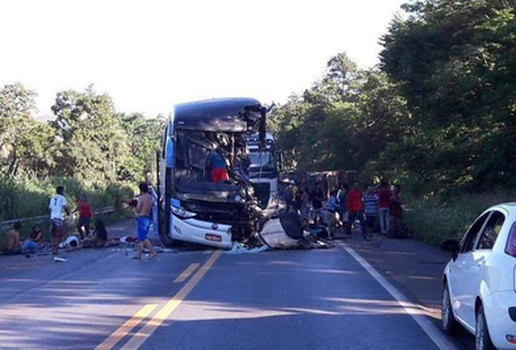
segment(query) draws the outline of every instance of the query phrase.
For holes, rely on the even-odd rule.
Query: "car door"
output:
[[[472,266],[475,265],[473,253],[478,238],[482,231],[491,212],[486,212],[479,217],[468,230],[461,241],[461,248],[457,257],[450,265],[448,276],[448,281],[454,313],[457,318],[471,327],[474,327],[474,323],[470,323],[468,315],[469,315],[467,308],[471,303],[471,292],[473,288],[471,278],[473,270]]]
[[[474,325],[476,320],[475,307],[476,297],[480,295],[480,286],[482,281],[485,277],[484,271],[487,259],[489,258],[497,238],[505,221],[505,216],[501,211],[493,210],[490,215],[481,231],[475,243],[470,260],[469,258],[464,266],[463,274],[468,283],[464,285],[465,293],[463,300],[464,312],[464,319],[469,325]]]

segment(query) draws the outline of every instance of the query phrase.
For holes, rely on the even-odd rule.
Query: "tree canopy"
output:
[[[294,96],[274,113],[273,125],[291,168],[302,170],[358,170],[365,181],[377,176],[386,176],[406,183],[424,193],[436,193],[452,189],[458,190],[481,191],[507,186],[511,187],[516,174],[515,147],[516,115],[516,38],[515,1],[503,0],[426,0],[411,2],[403,6],[405,13],[394,19],[383,38],[380,66],[362,71],[343,53],[330,59],[324,76],[300,96]]]

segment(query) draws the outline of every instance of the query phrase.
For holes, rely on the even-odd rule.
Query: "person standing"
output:
[[[306,187],[302,190],[301,199],[301,214],[304,219],[308,221],[309,220],[310,206],[310,200],[309,191],[308,187]]]
[[[91,219],[93,215],[93,210],[85,195],[82,195],[80,200],[78,204],[79,220],[78,219],[77,229],[79,233],[82,240],[90,235],[90,225]]]
[[[390,199],[390,215],[392,223],[392,229],[390,238],[403,238],[402,230],[403,210],[403,204],[401,194],[401,186],[396,184],[392,186],[392,195]]]
[[[152,214],[153,200],[152,196],[149,192],[148,184],[144,183],[139,184],[140,193],[137,200],[135,211],[137,223],[137,231],[139,242],[139,246],[138,255],[135,259],[142,259],[143,250],[145,246],[150,250],[150,254],[149,259],[153,259],[157,255],[151,241],[149,240],[148,235],[151,226],[152,220]]]
[[[363,194],[358,183],[355,183],[352,187],[347,196],[347,207],[349,215],[349,223],[346,230],[348,235],[351,235],[351,228],[357,219],[360,222],[362,234],[364,238],[367,238],[367,232],[363,212],[362,198]]]
[[[312,204],[314,211],[314,224],[318,224],[322,219],[322,208],[323,194],[319,184],[317,184],[315,189],[311,192],[311,196],[310,194]]]
[[[346,184],[342,184],[339,189],[337,193],[338,209],[340,220],[344,226],[345,228],[349,219],[347,205],[348,185]]]
[[[362,199],[364,206],[364,210],[366,218],[367,229],[368,233],[366,239],[369,240],[372,238],[376,221],[378,214],[379,197],[375,192],[375,188],[373,185],[369,185]]]
[[[64,234],[64,227],[63,223],[64,219],[64,213],[70,216],[70,212],[67,205],[67,201],[64,195],[64,187],[59,185],[56,189],[56,193],[51,199],[49,205],[51,224],[51,238],[52,254],[57,255],[58,253],[59,245]]]
[[[392,193],[389,187],[387,180],[383,179],[380,184],[378,189],[379,205],[379,218],[380,224],[381,234],[386,236],[390,230],[390,200],[392,196]]]

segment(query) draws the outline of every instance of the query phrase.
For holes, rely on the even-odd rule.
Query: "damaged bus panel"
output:
[[[266,133],[265,146],[261,146],[259,134],[255,134],[247,138],[248,153],[250,161],[250,179],[252,183],[260,206],[269,217],[276,214],[278,210],[278,166],[279,160],[275,148],[274,138],[272,133]]]
[[[260,245],[257,233],[262,211],[250,175],[251,162],[246,142],[251,135],[255,135],[253,146],[261,150],[266,148],[266,131],[265,126],[267,109],[256,100],[250,98],[211,99],[209,100],[176,105],[164,133],[162,151],[160,157],[159,177],[160,209],[161,215],[160,236],[165,243],[171,244],[176,240],[230,249],[234,241],[251,246]]]

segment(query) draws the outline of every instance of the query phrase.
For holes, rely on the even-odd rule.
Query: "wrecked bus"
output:
[[[265,142],[265,146],[261,148],[259,134],[255,134],[247,138],[247,145],[250,162],[249,174],[251,182],[255,190],[255,194],[258,200],[259,205],[269,217],[278,211],[278,178],[279,158],[276,152],[274,138],[272,133],[266,133]]]
[[[159,175],[159,230],[161,239],[164,244],[170,246],[176,241],[181,241],[229,249],[235,241],[252,246],[261,244],[257,235],[259,223],[263,215],[250,176],[251,163],[247,149],[247,141],[251,135],[256,135],[255,142],[258,150],[264,150],[266,143],[266,134],[265,127],[267,108],[257,100],[250,98],[228,98],[207,100],[176,105],[164,132],[162,150],[158,161]]]

